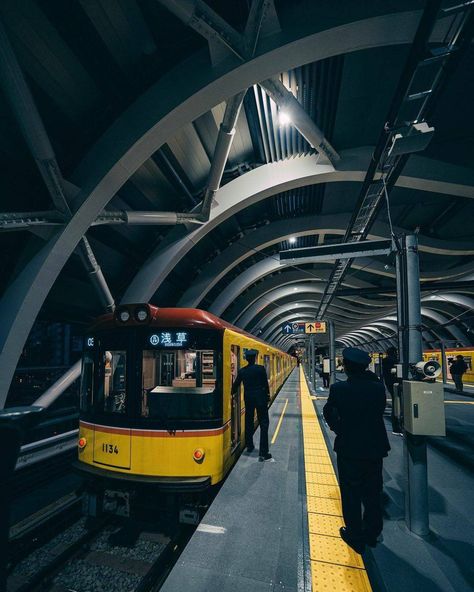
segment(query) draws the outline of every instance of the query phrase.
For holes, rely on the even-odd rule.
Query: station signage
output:
[[[282,333],[287,335],[294,334],[304,334],[305,332],[305,323],[303,322],[287,322],[282,325]]]
[[[326,322],[324,321],[312,321],[314,322],[309,322],[305,323],[305,333],[308,334],[317,334],[326,333]]]

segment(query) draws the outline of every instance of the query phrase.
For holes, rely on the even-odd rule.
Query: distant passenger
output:
[[[323,382],[323,388],[329,388],[330,377],[330,373],[326,370],[325,366],[328,367],[330,363],[329,358],[324,358],[322,366],[322,370],[321,374]]]
[[[329,426],[336,434],[334,449],[337,454],[337,461],[343,513],[345,524],[340,530],[341,538],[358,553],[363,553],[366,544],[375,547],[383,528],[383,519],[381,497],[383,487],[382,468],[383,459],[390,449],[383,417],[386,401],[385,388],[374,373],[366,370],[371,360],[369,354],[356,348],[349,347],[343,350],[343,365],[348,380],[333,384],[330,388],[328,400],[323,410],[324,416]],[[362,504],[364,508],[362,517]]]
[[[396,406],[395,402],[398,395],[395,391],[394,386],[398,379],[396,375],[393,371],[398,361],[397,349],[394,347],[387,348],[386,357],[382,359],[382,372],[383,378],[386,388],[391,395],[392,403],[391,417],[392,427],[392,433],[396,435],[402,435],[402,432],[399,419],[395,413]]]
[[[244,386],[245,414],[245,436],[247,452],[251,453],[254,449],[253,438],[255,409],[260,426],[260,438],[259,461],[271,460],[272,456],[269,452],[268,437],[269,420],[268,409],[268,403],[270,399],[270,393],[267,374],[264,366],[255,363],[258,355],[258,350],[251,349],[246,351],[245,355],[248,365],[239,370],[232,388],[233,393],[237,391],[242,382]]]
[[[451,362],[450,367],[450,372],[454,382],[457,391],[463,392],[463,380],[462,382],[463,374],[469,369],[462,355],[457,355],[456,360]]]

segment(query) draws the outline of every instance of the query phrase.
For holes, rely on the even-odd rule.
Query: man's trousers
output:
[[[382,498],[383,481],[382,474],[382,459],[368,460],[346,458],[338,455],[337,460],[343,515],[346,527],[351,537],[355,539],[363,539],[365,535],[370,538],[377,538],[382,531],[383,525]]]
[[[265,456],[269,452],[268,437],[269,419],[267,403],[253,397],[245,398],[245,428],[246,448],[253,448],[254,416],[256,409],[257,417],[260,427],[260,447],[259,452],[261,456]]]

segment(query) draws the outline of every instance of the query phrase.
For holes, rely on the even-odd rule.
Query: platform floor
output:
[[[384,542],[374,550],[368,549],[362,557],[354,553],[339,537],[339,527],[343,524],[339,490],[334,469],[333,436],[322,419],[322,410],[328,394],[319,381],[310,389],[302,370],[296,369],[288,379],[270,410],[270,432],[274,462],[259,463],[257,453],[242,455],[162,588],[163,592],[258,592],[262,591],[281,592],[465,592],[474,590],[474,514],[470,502],[474,488],[474,402],[468,397],[446,393],[447,438],[430,438],[428,450],[431,534],[424,540],[409,533],[404,522],[404,501],[403,438],[391,435],[389,413],[386,419],[392,451],[384,462]]]
[[[371,589],[362,559],[341,540],[338,532],[342,522],[339,489],[331,460],[303,372],[297,368],[286,382],[270,410],[270,432],[273,461],[259,462],[257,453],[243,454],[229,476],[179,560],[162,588],[163,592],[207,592],[211,591],[228,592],[280,592],[367,591]],[[255,444],[260,436],[256,431]]]

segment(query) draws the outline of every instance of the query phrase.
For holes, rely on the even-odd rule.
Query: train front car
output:
[[[86,336],[81,381],[81,415],[79,437],[79,457],[77,467],[86,479],[85,512],[90,515],[97,515],[103,511],[125,515],[147,513],[159,500],[160,506],[178,503],[183,521],[198,521],[198,511],[193,509],[203,504],[211,487],[221,481],[235,461],[244,439],[243,405],[242,394],[232,397],[231,391],[232,375],[243,361],[246,348],[254,347],[256,342],[249,336],[231,330],[231,326],[211,314],[195,309],[161,309],[148,305],[120,306],[114,314],[101,317]],[[261,359],[268,367],[273,394],[277,392],[290,370],[291,364],[285,355],[265,347]]]

